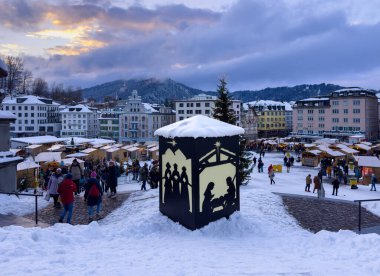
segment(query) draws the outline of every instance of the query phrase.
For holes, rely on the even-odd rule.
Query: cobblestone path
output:
[[[72,219],[71,223],[74,225],[81,225],[89,223],[88,218],[87,207],[87,203],[84,201],[83,194],[75,197],[74,207]],[[103,218],[117,208],[121,206],[124,201],[129,197],[130,193],[118,193],[116,199],[109,198],[104,194],[102,204],[101,218]],[[58,209],[54,208],[53,203],[51,198],[51,203],[47,207],[43,209],[38,211],[38,217],[39,221],[52,225],[58,222],[59,216],[62,208]],[[34,219],[35,214],[34,213],[24,216],[25,217],[30,219]],[[95,211],[96,206],[93,210]]]
[[[289,213],[291,215],[297,220],[300,226],[315,233],[321,230],[335,231],[344,230],[352,230],[356,231],[358,228],[358,216],[359,208],[357,203],[350,202],[346,202],[339,200],[324,199],[302,196],[298,196],[283,194],[279,194],[282,198],[285,207]],[[362,228],[380,225],[380,218],[362,207]]]

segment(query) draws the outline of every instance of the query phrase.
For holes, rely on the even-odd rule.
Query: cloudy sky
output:
[[[212,1],[198,0],[68,0],[64,1],[46,0],[0,0],[0,55],[23,55],[26,63],[36,77],[44,77],[47,81],[85,87],[116,79],[143,78],[147,77],[170,78],[196,88],[215,90],[218,78],[226,76],[230,90],[245,89],[257,89],[284,85],[289,86],[306,83],[312,84],[324,82],[350,86],[361,86],[367,88],[380,89],[380,0],[363,1],[359,0],[219,0]]]

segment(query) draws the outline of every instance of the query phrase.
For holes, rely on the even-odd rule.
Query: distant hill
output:
[[[263,100],[286,101],[294,101],[303,99],[311,97],[320,96],[326,95],[336,90],[345,88],[337,85],[323,83],[319,84],[307,85],[305,84],[292,87],[286,87],[266,88],[262,90],[254,91],[246,90],[233,92],[232,94],[235,99],[239,99],[244,102],[248,102],[258,100]]]
[[[137,90],[140,97],[141,96],[144,102],[153,103],[164,103],[166,99],[171,100],[189,98],[193,96],[204,92],[200,90],[188,87],[188,86],[176,82],[170,79],[163,80],[153,79],[137,80],[139,79],[132,79],[130,80],[117,80],[92,87],[83,89],[83,96],[86,98],[93,98],[99,101],[103,101],[106,96],[114,98],[117,96],[122,99],[127,99],[133,90]]]
[[[153,103],[163,103],[167,100],[183,99],[192,97],[200,93],[215,94],[215,91],[204,91],[192,88],[180,83],[174,81],[170,79],[163,80],[153,79],[137,80],[139,79],[133,79],[129,80],[117,80],[92,87],[83,89],[83,96],[86,98],[93,98],[99,101],[103,101],[106,96],[114,98],[117,96],[122,99],[127,99],[133,90],[137,90],[144,102]],[[344,88],[337,85],[323,83],[319,84],[307,85],[305,84],[292,87],[285,87],[267,88],[255,91],[251,90],[236,91],[231,93],[234,98],[247,102],[259,100],[294,101],[310,97],[325,95],[333,91]]]

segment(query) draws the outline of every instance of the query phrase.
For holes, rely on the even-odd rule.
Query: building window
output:
[[[348,123],[348,118],[343,118],[343,122],[346,123]]]
[[[31,106],[31,110],[34,110],[34,106]]]
[[[343,112],[344,110],[344,114],[348,114],[348,109],[344,109]]]
[[[353,103],[353,105],[360,105],[360,100],[354,100]]]
[[[303,114],[303,110],[298,110],[297,113],[299,114]]]
[[[338,106],[339,105],[339,101],[335,100],[333,100],[332,103],[333,106]]]
[[[353,109],[353,113],[356,114],[360,113],[360,109]]]
[[[210,110],[205,110],[205,114],[210,114]]]
[[[196,109],[195,114],[201,114],[201,110],[197,110]]]
[[[332,118],[332,122],[335,123],[339,123],[339,118]]]
[[[18,110],[22,110],[22,107],[20,106],[18,106]]]
[[[360,123],[360,118],[353,118],[353,123]]]
[[[196,107],[200,107],[202,105],[200,103],[196,103]]]
[[[205,107],[210,107],[210,103],[205,103]]]
[[[28,106],[24,106],[24,110],[28,110]]]
[[[308,110],[308,114],[313,114],[313,111],[315,110]]]
[[[338,114],[339,113],[339,109],[333,109],[332,112],[334,114]]]
[[[179,103],[179,107],[183,107],[185,105],[183,103]]]
[[[179,120],[183,120],[184,118],[185,117],[181,116],[180,115]]]

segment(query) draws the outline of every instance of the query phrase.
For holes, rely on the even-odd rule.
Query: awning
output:
[[[35,158],[35,162],[48,162],[55,161],[60,162],[61,160],[61,152],[40,152]]]
[[[137,147],[129,147],[131,148],[127,148],[126,150],[132,152],[139,150],[139,148]]]
[[[43,145],[37,144],[34,144],[30,145],[24,148],[29,149],[35,149],[40,147]]]
[[[41,166],[32,161],[23,161],[25,162],[18,163],[17,166],[17,171],[20,171],[30,169],[38,168]]]
[[[79,157],[77,158],[88,156],[88,154],[80,152],[75,153],[71,154],[70,154],[65,157],[71,157],[69,158],[74,157],[72,158]]]

